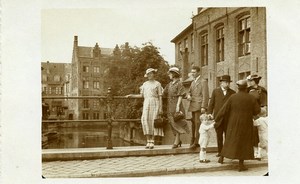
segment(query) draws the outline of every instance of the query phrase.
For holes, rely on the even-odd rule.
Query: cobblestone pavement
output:
[[[189,173],[203,173],[203,176],[214,174],[219,175],[224,175],[223,171],[226,171],[226,175],[251,175],[255,176],[260,175],[265,172],[256,172],[257,168],[261,168],[267,168],[268,162],[266,158],[261,161],[252,160],[245,161],[245,165],[250,169],[244,172],[237,172],[238,160],[225,159],[223,164],[217,163],[218,157],[215,157],[215,153],[208,153],[206,157],[212,161],[209,163],[199,163],[198,155],[200,154],[192,153],[190,154],[167,155],[159,156],[139,156],[133,157],[111,158],[91,160],[60,161],[43,162],[42,169],[43,176],[47,178],[80,178],[103,177],[132,177],[165,175]]]
[[[174,177],[187,177],[196,176],[194,177],[203,176],[264,176],[268,171],[268,167],[266,166],[259,166],[261,167],[250,168],[248,171],[244,172],[237,172],[236,170],[232,169],[216,171],[204,172],[191,173],[179,174],[173,174],[167,176]]]

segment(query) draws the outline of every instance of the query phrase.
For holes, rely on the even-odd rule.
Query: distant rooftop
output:
[[[81,57],[92,57],[94,47],[88,47],[82,46],[78,46],[78,56]],[[100,46],[101,54],[104,55],[112,55],[113,53],[113,49],[111,48],[101,48]]]

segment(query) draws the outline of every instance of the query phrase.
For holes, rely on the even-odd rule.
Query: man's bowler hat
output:
[[[222,77],[221,75],[220,82],[222,81],[231,82],[232,82],[230,76],[228,75],[223,75]]]

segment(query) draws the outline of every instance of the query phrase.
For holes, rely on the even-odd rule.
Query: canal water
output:
[[[107,147],[107,126],[102,124],[87,124],[89,123],[81,124],[63,124],[57,123],[59,124],[53,124],[47,126],[43,126],[42,137],[42,149],[53,149],[76,148],[92,148]],[[115,124],[112,129],[112,134],[111,138],[113,147],[145,145],[145,137],[141,129],[134,131],[133,138],[134,143],[123,140],[131,140],[128,136],[128,129],[121,128]],[[160,142],[164,145],[172,145],[175,138],[171,129],[170,126],[165,126],[164,131],[164,136]],[[213,128],[210,132],[211,137],[210,141],[209,146],[217,146],[216,134]],[[184,134],[179,137],[185,145],[190,143],[190,134]],[[188,125],[190,126],[190,122]],[[119,138],[121,137],[125,139]]]
[[[43,149],[50,149],[73,148],[84,148],[103,147],[107,147],[107,126],[79,126],[77,127],[58,127],[54,129],[46,135],[46,139],[43,144]],[[114,147],[123,146],[132,146],[132,143],[122,140],[119,136],[119,131],[118,127],[114,127],[112,133],[112,143]]]

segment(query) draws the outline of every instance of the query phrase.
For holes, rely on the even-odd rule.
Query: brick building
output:
[[[68,78],[67,79],[65,75],[70,69],[71,64],[65,63],[51,63],[48,61],[46,62],[42,62],[41,67],[42,65],[42,96],[64,96],[67,94],[68,90],[68,86],[67,82]],[[49,106],[49,113],[48,119],[57,119],[61,118],[64,119],[67,114],[68,105],[64,99],[46,99],[45,101]]]
[[[110,67],[111,63],[110,58],[113,53],[113,49],[107,48],[100,48],[97,42],[94,47],[87,47],[78,45],[78,37],[74,35],[74,40],[71,71],[70,89],[69,96],[96,96],[105,95],[110,81],[106,79],[106,75]],[[100,108],[102,107],[101,100],[87,99],[79,100],[70,100],[69,106],[74,112],[71,119],[73,118],[78,119],[102,119],[104,114],[104,108]]]
[[[217,85],[221,75],[228,74],[231,76],[233,81],[245,78],[247,75],[256,73],[262,76],[260,85],[267,87],[267,61],[266,28],[266,9],[261,7],[239,7],[234,8],[198,8],[198,14],[192,17],[192,23],[174,38],[170,41],[175,43],[176,65],[181,66],[183,73],[183,80],[187,79],[188,73],[193,65],[200,66],[202,76],[208,80],[210,94]],[[236,85],[232,85],[232,88],[236,89]]]
[[[78,46],[78,36],[74,36],[72,63],[58,63],[42,62],[42,91],[43,96],[55,96],[59,95],[64,96],[102,96],[107,94],[108,87],[111,87],[111,74],[110,70],[119,69],[126,69],[127,65],[121,61],[121,49],[116,45],[115,49],[107,48],[100,48],[97,42],[94,47]],[[44,101],[54,110],[50,117],[48,118],[57,119],[54,112],[58,109],[63,109],[64,119],[103,119],[104,117],[105,104],[102,100],[90,99],[56,99],[54,100],[50,99]],[[126,41],[124,51],[130,47]]]

